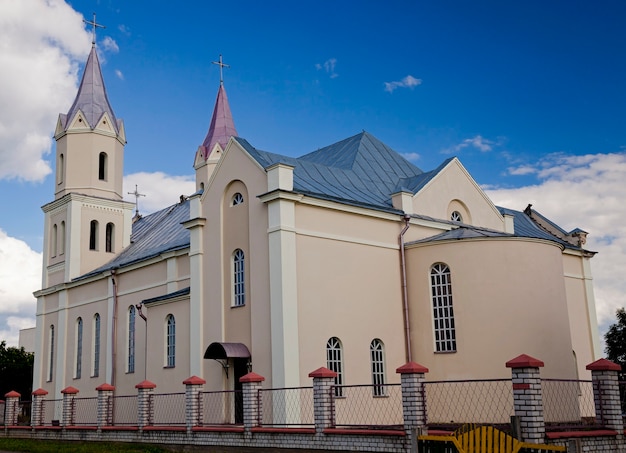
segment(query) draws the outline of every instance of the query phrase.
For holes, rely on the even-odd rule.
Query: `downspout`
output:
[[[117,316],[118,290],[116,280],[116,270],[112,268],[111,273],[111,279],[113,286],[113,306],[112,329],[112,357],[111,384],[113,386],[115,386],[116,367],[117,343],[116,339],[117,325]]]
[[[402,292],[404,321],[405,341],[406,358],[407,363],[412,361],[411,344],[411,337],[409,315],[406,268],[405,253],[404,235],[409,228],[410,216],[405,214],[403,218],[405,225],[399,235],[399,241],[401,264]]]

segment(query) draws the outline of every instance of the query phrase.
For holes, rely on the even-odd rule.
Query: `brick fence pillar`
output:
[[[15,391],[11,391],[5,394],[5,426],[14,426],[18,424],[19,406],[19,401],[21,396],[22,395]]]
[[[107,383],[104,383],[96,388],[98,393],[97,400],[97,424],[99,429],[105,426],[111,426],[113,423],[113,395],[115,387]]]
[[[332,390],[337,373],[324,367],[322,367],[309,373],[309,377],[313,378],[314,421],[316,433],[321,434],[327,428],[333,427],[335,423],[334,396],[332,394]]]
[[[427,416],[426,409],[426,398],[424,385],[425,379],[425,373],[429,372],[428,368],[414,362],[410,362],[396,369],[396,373],[401,374],[401,384],[404,426],[405,431],[410,441],[411,451],[417,451],[417,437],[422,433],[426,431]]]
[[[242,384],[243,402],[243,413],[244,431],[249,434],[252,427],[260,426],[262,418],[262,402],[260,399],[260,394],[261,384],[265,379],[264,377],[254,372],[250,372],[239,379]]]
[[[157,385],[149,381],[145,380],[135,386],[138,390],[137,411],[138,411],[137,420],[139,429],[143,429],[145,426],[149,426],[153,424],[154,416],[153,396],[155,387]]]
[[[71,426],[75,424],[75,419],[76,411],[75,407],[74,400],[76,396],[79,392],[79,390],[71,386],[69,386],[62,390],[61,392],[63,396],[63,409],[62,426]]]
[[[31,426],[33,427],[42,425],[44,416],[43,413],[44,402],[45,398],[48,393],[45,389],[40,388],[32,392],[31,422]]]
[[[202,425],[204,412],[203,407],[202,389],[206,381],[198,376],[191,376],[191,377],[182,382],[185,386],[185,399],[186,403],[185,417],[187,430],[190,431],[193,427]]]
[[[615,430],[621,435],[624,431],[624,426],[621,407],[619,383],[619,374],[621,367],[613,362],[605,359],[600,359],[586,366],[586,369],[591,371],[592,377],[596,418],[596,422],[609,429]]]
[[[520,431],[519,435],[524,442],[537,443],[542,443],[545,438],[545,426],[543,408],[542,390],[540,372],[539,368],[544,366],[544,362],[524,354],[523,354],[505,363],[507,367],[511,368],[512,374],[512,383],[514,402],[514,409],[515,415],[519,422]]]

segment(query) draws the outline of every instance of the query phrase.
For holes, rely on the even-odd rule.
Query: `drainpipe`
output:
[[[116,269],[111,269],[111,281],[113,285],[113,306],[112,329],[112,356],[111,385],[115,386],[116,367],[117,345],[116,337],[117,325],[117,320],[118,290],[116,280]]]
[[[403,218],[405,225],[399,235],[399,241],[401,264],[402,290],[403,307],[405,338],[406,359],[407,363],[412,361],[411,344],[411,339],[408,302],[407,283],[406,267],[405,254],[404,235],[409,228],[410,216],[405,214]]]

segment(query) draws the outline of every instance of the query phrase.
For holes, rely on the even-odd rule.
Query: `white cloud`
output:
[[[419,160],[421,156],[417,153],[413,152],[409,153],[403,153],[402,156],[406,159],[410,161],[414,161]]]
[[[486,139],[480,135],[475,136],[464,140],[460,143],[451,148],[444,151],[443,153],[446,154],[455,153],[461,151],[462,149],[470,147],[478,150],[481,152],[487,152],[492,150],[497,143],[495,141]]]
[[[322,70],[322,69],[327,73],[328,73],[330,78],[335,78],[339,76],[335,71],[335,67],[337,63],[337,59],[335,58],[331,58],[327,60],[322,64],[317,63],[315,66],[317,70]]]
[[[115,41],[115,40],[110,37],[111,36],[106,36],[102,41],[102,46],[105,51],[108,51],[114,53],[118,53],[119,51],[119,47]]]
[[[422,84],[422,80],[414,77],[410,75],[408,75],[399,81],[388,82],[384,82],[384,87],[385,91],[392,93],[394,91],[398,88],[408,88],[412,89],[417,86]]]
[[[52,170],[45,156],[50,153],[52,142],[50,136],[58,114],[68,109],[76,92],[78,64],[84,60],[90,50],[91,35],[85,30],[81,15],[64,2],[53,2],[45,0],[0,2],[0,41],[2,48],[0,55],[0,128],[0,179],[16,179],[40,182]]]
[[[118,27],[118,30],[122,33],[127,36],[130,36],[131,34],[129,27],[125,26],[127,25],[120,24]]]
[[[121,70],[117,69],[115,70],[115,74],[120,80],[124,80],[124,76]]]
[[[151,173],[143,172],[131,174],[124,177],[124,198],[128,201],[135,202],[135,196],[128,194],[128,192],[134,192],[136,184],[138,192],[145,195],[138,198],[140,214],[145,215],[156,211],[179,202],[181,194],[187,196],[195,192],[195,176],[191,175],[181,176],[173,176],[160,172]]]
[[[23,241],[9,236],[1,228],[0,230],[0,286],[0,340],[6,340],[9,345],[17,345],[19,328],[35,326],[35,318],[36,300],[32,293],[41,288],[42,262],[42,254],[34,251]]]
[[[524,165],[511,170],[512,174],[536,173],[540,181],[535,185],[511,189],[487,189],[488,196],[498,205],[520,210],[525,208],[528,203],[532,203],[535,209],[569,231],[577,227],[589,232],[586,248],[600,253],[591,260],[598,320],[602,332],[615,320],[615,310],[626,305],[626,280],[623,275],[626,267],[626,186],[626,153],[592,154],[581,156],[570,156],[562,154],[554,154],[546,157],[534,165]]]

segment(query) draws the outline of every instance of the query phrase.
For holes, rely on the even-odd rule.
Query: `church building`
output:
[[[529,206],[520,210],[495,206],[457,158],[449,158],[434,170],[422,171],[369,132],[363,132],[295,158],[260,150],[237,132],[224,86],[221,81],[208,133],[188,162],[195,168],[196,192],[161,210],[145,216],[134,215],[134,204],[123,200],[125,128],[109,101],[95,47],[91,49],[75,100],[67,113],[59,115],[56,127],[56,178],[54,198],[42,208],[45,215],[42,289],[37,292],[34,389],[43,388],[56,399],[67,386],[78,388],[81,397],[96,396],[96,387],[105,382],[115,386],[117,395],[133,395],[137,384],[146,379],[156,384],[158,393],[181,392],[182,381],[194,375],[206,380],[205,390],[239,389],[239,378],[251,370],[265,377],[264,386],[276,388],[312,385],[308,374],[322,365],[337,372],[338,384],[380,384],[400,382],[394,369],[412,360],[429,368],[428,380],[509,378],[505,362],[523,352],[544,361],[543,377],[578,379],[588,377],[585,365],[599,358],[600,352],[590,262],[595,253],[584,249],[586,234],[583,230],[566,231]]]

